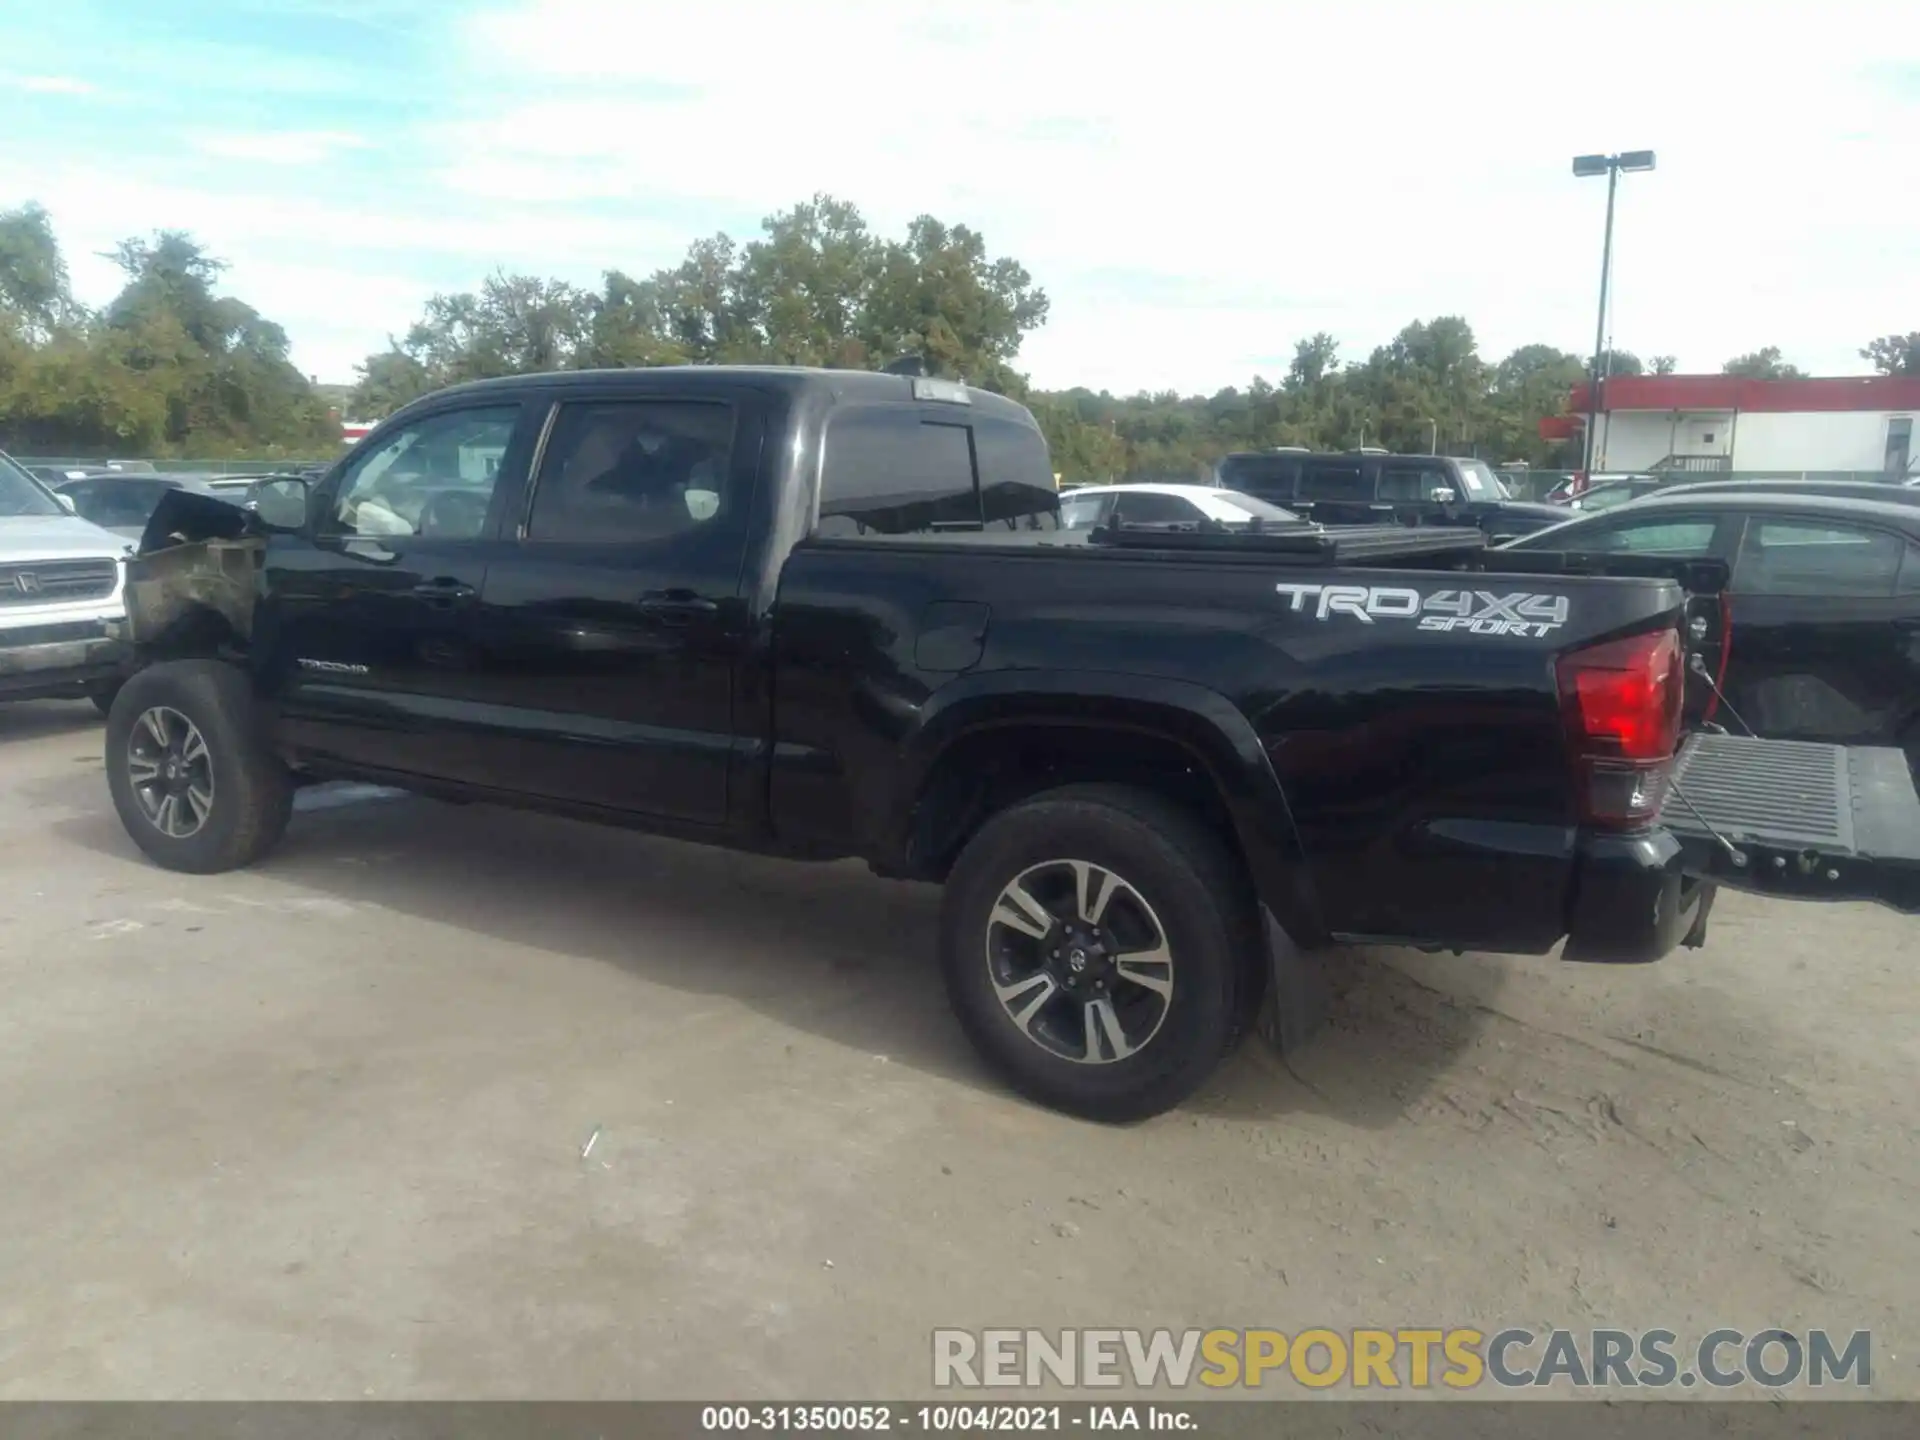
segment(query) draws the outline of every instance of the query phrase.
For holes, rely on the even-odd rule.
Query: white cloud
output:
[[[194,143],[199,152],[216,157],[274,165],[308,165],[333,160],[344,152],[368,149],[370,142],[362,136],[345,132],[310,130],[212,134],[199,137]]]
[[[56,75],[30,75],[17,78],[13,83],[27,93],[52,95],[85,96],[95,94],[98,88],[89,82],[75,77]]]
[[[1623,182],[1617,230],[1615,340],[1644,353],[1673,352],[1695,369],[1769,342],[1814,369],[1859,369],[1853,351],[1914,308],[1920,210],[1914,106],[1873,91],[1862,71],[1914,33],[1895,4],[1829,4],[1818,26],[1763,23],[1750,6],[1620,0],[1599,14],[1490,0],[1467,10],[1419,4],[1292,5],[1194,0],[1169,14],[1086,3],[976,3],[952,9],[850,0],[777,8],[748,0],[668,7],[609,0],[533,0],[474,20],[466,54],[489,99],[486,115],[446,134],[449,184],[473,191],[506,184],[549,204],[667,195],[762,213],[824,188],[892,227],[923,209],[973,224],[1026,263],[1055,298],[1052,319],[1024,352],[1041,382],[1197,388],[1240,381],[1322,326],[1362,351],[1416,316],[1465,313],[1493,352],[1541,338],[1578,350],[1590,343],[1604,187],[1569,175],[1572,154],[1602,148],[1657,147],[1661,169]],[[1197,285],[1278,298],[1241,311],[1149,294]],[[1144,271],[1169,283],[1116,294],[1094,271]]]
[[[609,265],[640,272],[675,262],[691,239],[826,190],[855,203],[888,233],[923,211],[972,225],[1031,270],[1054,304],[1021,358],[1041,384],[1203,390],[1282,370],[1294,341],[1324,328],[1359,356],[1413,318],[1465,314],[1490,355],[1541,339],[1581,352],[1591,343],[1605,185],[1568,174],[1576,152],[1654,146],[1660,169],[1622,181],[1616,236],[1614,335],[1617,344],[1701,370],[1768,343],[1813,371],[1856,372],[1859,345],[1920,315],[1920,95],[1894,87],[1920,56],[1909,0],[1828,0],[1814,25],[1715,0],[1617,0],[1597,13],[1505,0],[1448,8],[1402,0],[1189,0],[1173,9],[1064,0],[979,0],[942,8],[890,0],[705,0],[505,0],[425,37],[433,61],[407,93],[429,118],[402,128],[377,125],[392,78],[350,76],[360,97],[311,86],[270,132],[188,132],[132,119],[124,154],[62,150],[61,139],[0,150],[0,203],[38,197],[52,211],[85,298],[105,299],[118,278],[92,255],[128,232],[185,227],[231,263],[229,287],[288,328],[300,364],[331,380],[412,320],[432,289],[474,285],[496,265],[588,282]]]

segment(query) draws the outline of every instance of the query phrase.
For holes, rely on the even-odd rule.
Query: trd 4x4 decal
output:
[[[1418,620],[1418,629],[1429,631],[1466,630],[1476,634],[1544,637],[1567,622],[1569,614],[1568,597],[1519,592],[1504,594],[1475,590],[1441,590],[1425,596],[1413,588],[1278,583],[1275,591],[1290,598],[1290,609],[1298,613],[1311,607],[1316,619],[1324,621],[1335,615],[1349,616],[1371,626],[1380,620]]]

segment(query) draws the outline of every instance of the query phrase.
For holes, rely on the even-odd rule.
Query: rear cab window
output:
[[[1044,440],[1037,428],[1001,414],[970,414],[960,406],[852,405],[832,413],[826,428],[817,534],[827,537],[897,536],[962,531],[1058,530],[1061,510]]]

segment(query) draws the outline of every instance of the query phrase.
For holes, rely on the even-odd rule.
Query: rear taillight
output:
[[[1680,739],[1685,681],[1682,645],[1677,631],[1670,629],[1601,643],[1563,656],[1556,663],[1556,676],[1564,724],[1575,761],[1582,820],[1616,829],[1649,823],[1658,814],[1666,796],[1672,759]]]

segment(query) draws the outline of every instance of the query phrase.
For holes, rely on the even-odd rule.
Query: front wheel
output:
[[[218,661],[182,661],[146,667],[127,681],[113,700],[107,723],[105,760],[112,799],[125,829],[147,856],[167,869],[192,873],[214,873],[243,867],[266,853],[279,839],[290,818],[293,784],[286,767],[266,749],[255,730],[254,702],[247,677],[235,667]]]
[[[1114,1122],[1146,1118],[1178,1105],[1204,1081],[1235,1039],[1258,942],[1252,898],[1240,869],[1218,836],[1189,812],[1152,794],[1121,786],[1086,785],[1050,791],[994,816],[965,847],[948,880],[942,915],[942,962],[951,1002],[969,1038],[1022,1095],[1087,1119]]]

